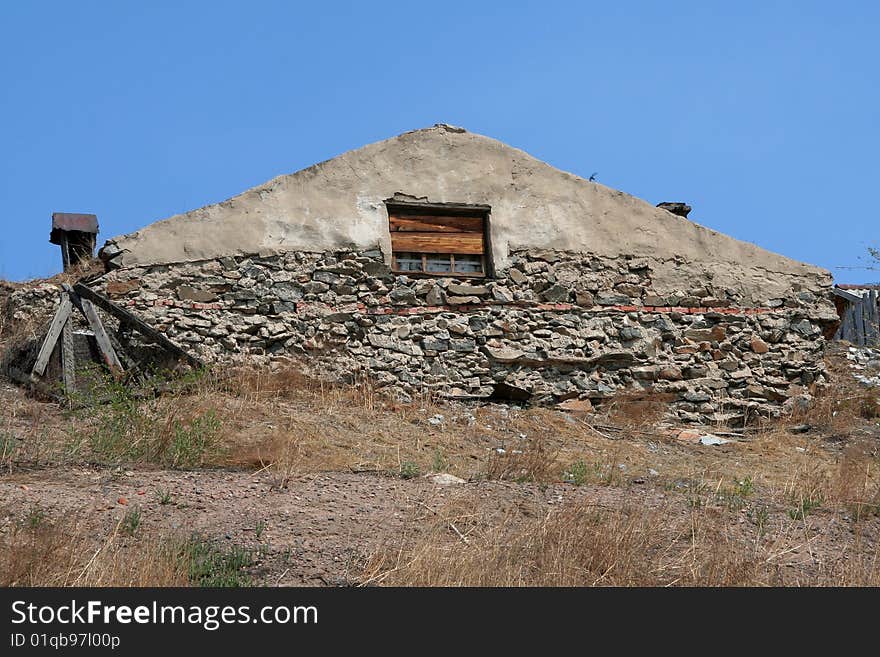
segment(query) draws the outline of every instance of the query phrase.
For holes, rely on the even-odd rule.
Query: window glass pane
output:
[[[397,271],[422,271],[422,259],[421,254],[415,253],[399,253],[395,255]]]
[[[451,272],[451,257],[447,254],[428,254],[426,258],[426,271],[434,273]]]
[[[482,257],[478,255],[472,255],[456,254],[455,259],[455,271],[459,273],[483,273]]]

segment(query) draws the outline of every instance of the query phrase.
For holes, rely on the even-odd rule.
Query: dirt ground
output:
[[[216,385],[129,407],[122,418],[135,425],[148,418],[135,436],[107,406],[78,415],[32,398],[10,383],[0,386],[4,449],[0,480],[0,561],[7,563],[3,584],[197,584],[188,574],[156,575],[155,561],[168,558],[161,545],[189,536],[201,536],[216,554],[247,551],[232,582],[274,586],[423,585],[823,585],[880,584],[880,425],[863,404],[845,406],[851,394],[820,401],[809,415],[738,432],[713,428],[731,441],[718,447],[699,444],[693,434],[666,424],[643,408],[612,407],[587,417],[548,409],[520,409],[424,400],[405,407],[354,391],[262,382],[242,389]],[[193,418],[217,413],[211,433],[224,447],[187,462],[168,462],[166,452],[112,452],[105,443],[76,438],[84,429],[90,439],[112,428],[128,441],[148,441],[165,433],[202,439]]]

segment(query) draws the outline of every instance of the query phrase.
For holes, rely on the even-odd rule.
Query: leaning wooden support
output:
[[[115,317],[122,322],[130,325],[145,337],[160,345],[180,359],[184,359],[190,365],[197,368],[203,368],[205,364],[172,342],[163,334],[136,316],[120,307],[102,294],[80,283],[76,283],[72,288],[82,299],[90,301],[109,314]]]
[[[113,374],[118,374],[123,373],[124,369],[113,347],[101,321],[91,302],[86,299],[81,299],[80,302],[82,310],[95,336],[98,347],[105,362]]]
[[[115,376],[126,372],[130,375],[138,371],[138,366],[124,351],[115,336],[108,333],[95,307],[99,307],[152,342],[196,368],[205,368],[202,362],[179,347],[150,325],[117,305],[104,296],[81,283],[72,286],[63,283],[59,308],[56,312],[30,373],[9,368],[9,374],[14,380],[31,385],[48,396],[63,401],[64,397],[60,395],[57,386],[50,386],[42,379],[60,338],[60,354],[63,389],[70,404],[72,395],[76,390],[76,362],[71,316],[74,306],[82,313],[91,328],[103,360]]]
[[[39,352],[32,371],[32,376],[43,376],[59,337],[67,324],[71,313],[72,302],[68,294],[62,294],[59,307],[53,319],[46,337]]]

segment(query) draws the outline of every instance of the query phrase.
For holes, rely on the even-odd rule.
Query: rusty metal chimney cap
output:
[[[52,230],[50,236],[50,242],[56,244],[60,244],[60,239],[59,232],[64,231],[74,231],[93,234],[97,234],[99,230],[98,220],[96,214],[68,213],[57,212],[52,214]]]

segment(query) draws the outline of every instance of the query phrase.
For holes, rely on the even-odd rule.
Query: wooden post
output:
[[[61,344],[62,349],[61,352],[62,372],[65,395],[69,398],[76,391],[76,381],[75,372],[76,362],[73,339],[73,331],[69,321],[66,322],[62,331]]]
[[[869,333],[867,342],[873,346],[880,340],[880,317],[878,317],[878,292],[875,290],[870,290],[867,300],[867,320]]]
[[[67,324],[71,311],[72,303],[69,294],[63,293],[61,297],[60,305],[53,319],[46,337],[39,352],[31,374],[37,376],[43,376],[49,360],[53,352],[59,336]]]
[[[61,246],[63,266],[63,271],[67,271],[70,267],[70,252],[68,240],[68,237],[66,233],[62,233],[60,246]]]

